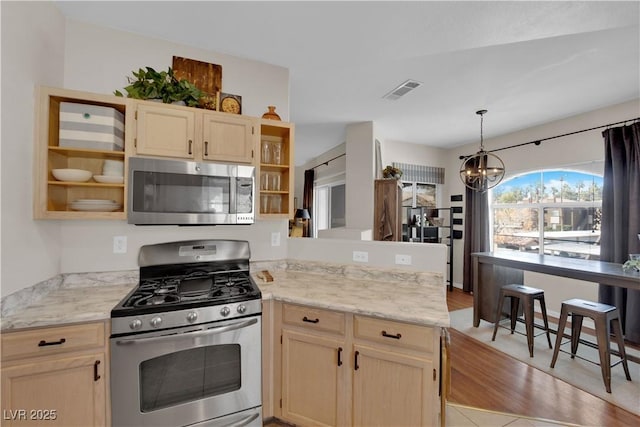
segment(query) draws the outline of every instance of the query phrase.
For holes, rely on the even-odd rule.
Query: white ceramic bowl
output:
[[[55,178],[60,181],[77,182],[85,182],[89,180],[92,176],[92,172],[85,170],[64,168],[66,169],[53,169],[52,173]]]
[[[120,184],[124,182],[124,177],[122,176],[100,175],[94,175],[93,177],[96,182],[101,183]]]

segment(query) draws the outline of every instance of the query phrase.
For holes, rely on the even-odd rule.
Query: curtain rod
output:
[[[636,118],[607,124],[577,131],[567,133],[551,137],[536,140],[495,149],[491,150],[487,150],[488,153],[509,149],[532,144],[540,145],[542,141],[545,141],[562,137],[568,136],[611,126],[640,120],[640,117],[636,117]],[[459,158],[461,160],[471,157],[473,155],[460,155]]]
[[[309,169],[315,169],[323,165],[324,165],[328,166],[329,162],[330,162],[344,156],[346,156],[346,152],[342,154],[337,156],[330,159],[315,166]]]

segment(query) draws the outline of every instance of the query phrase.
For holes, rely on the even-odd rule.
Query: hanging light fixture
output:
[[[483,141],[483,117],[487,110],[480,110],[475,113],[480,115],[480,149],[476,154],[464,158],[463,162],[460,169],[460,177],[465,186],[475,191],[483,192],[498,185],[504,177],[505,170],[503,161],[497,156],[484,150]]]

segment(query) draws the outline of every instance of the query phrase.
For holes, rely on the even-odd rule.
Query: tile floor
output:
[[[468,407],[449,403],[447,406],[447,427],[546,427],[569,426],[578,426],[577,424],[563,423],[550,420],[537,419],[502,413]]]
[[[448,403],[447,406],[447,427],[552,427],[556,427],[560,426],[571,427],[581,427],[576,424],[562,423],[549,420],[537,419],[479,409]],[[267,427],[290,427],[292,425],[276,421],[272,421],[264,425]]]

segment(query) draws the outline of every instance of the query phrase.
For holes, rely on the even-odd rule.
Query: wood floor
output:
[[[584,426],[604,426],[611,427],[640,425],[640,417],[633,414],[555,378],[548,374],[510,357],[455,330],[450,329],[451,343],[450,351],[451,365],[451,392],[448,402],[479,408],[531,417],[578,424]],[[447,292],[449,312],[474,305],[472,295],[455,288],[453,292]]]

